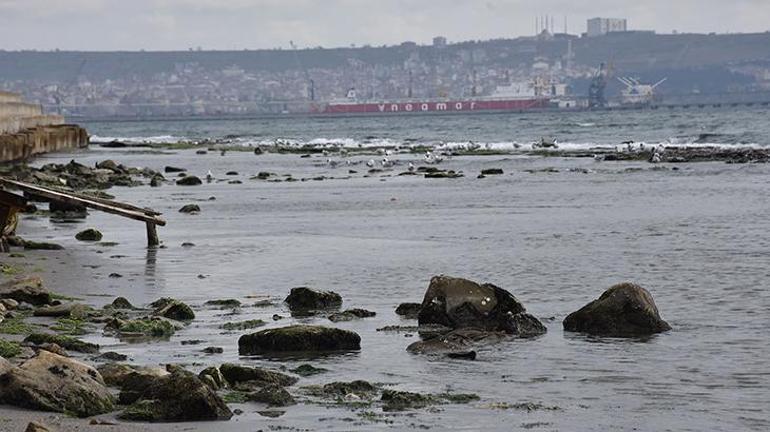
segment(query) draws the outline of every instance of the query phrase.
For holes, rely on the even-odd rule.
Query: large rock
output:
[[[139,395],[136,401],[129,406],[119,417],[123,419],[156,422],[189,421],[220,420],[229,420],[233,414],[221,397],[195,375],[189,372],[177,369],[173,373],[153,380]]]
[[[290,294],[284,299],[291,311],[305,311],[331,309],[339,308],[342,304],[342,299],[340,295],[331,291],[327,291],[317,290],[305,287],[291,288]]]
[[[533,316],[526,313],[526,309],[510,292],[491,284],[486,283],[482,285],[466,279],[443,276],[433,277],[423,300],[418,316],[418,323],[422,325],[437,324],[455,329],[466,328],[475,328],[488,331],[499,331],[523,337],[529,337],[546,333],[546,328]]]
[[[19,302],[26,302],[36,306],[50,304],[52,300],[50,292],[43,288],[42,280],[38,277],[28,277],[30,278],[16,279],[0,284],[0,298],[12,299]]]
[[[650,293],[640,286],[628,282],[614,285],[606,291],[597,299],[587,304],[579,310],[568,315],[563,322],[564,329],[568,331],[582,332],[595,335],[617,337],[631,337],[648,335],[667,331],[671,329],[670,325],[660,317],[658,310]]]
[[[248,395],[247,399],[251,401],[264,403],[274,407],[283,407],[296,404],[296,402],[289,392],[284,387],[273,385],[268,385],[253,393]]]
[[[0,363],[0,403],[38,410],[70,413],[80,417],[86,417],[109,412],[114,409],[114,401],[101,376],[95,369],[78,361],[42,350],[38,354],[18,367]]]
[[[75,238],[80,241],[99,241],[103,238],[103,234],[99,231],[93,228],[89,228],[76,234]]]
[[[298,378],[278,372],[256,367],[250,367],[226,363],[220,366],[219,371],[227,383],[232,387],[250,388],[255,387],[261,387],[269,385],[286,386],[291,386],[297,382]]]
[[[181,178],[176,181],[176,184],[182,186],[192,186],[201,185],[202,183],[201,179],[196,176],[187,176]]]
[[[238,342],[240,355],[249,355],[274,352],[315,352],[359,350],[361,339],[359,335],[351,331],[320,326],[295,325],[286,327],[263,330],[256,333],[241,336]]]

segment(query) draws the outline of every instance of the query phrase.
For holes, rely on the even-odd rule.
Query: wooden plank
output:
[[[87,207],[118,215],[156,225],[165,226],[166,222],[162,219],[155,216],[149,215],[141,211],[131,210],[113,205],[113,203],[106,203],[101,200],[96,200],[89,198],[74,196],[68,193],[59,192],[42,187],[4,178],[0,178],[0,182],[50,199],[67,201],[78,203]]]

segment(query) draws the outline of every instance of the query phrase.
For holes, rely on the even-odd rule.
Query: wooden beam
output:
[[[60,192],[39,186],[0,177],[0,182],[34,194],[42,196],[50,199],[77,203],[90,208],[148,223],[155,225],[165,226],[166,221],[153,215],[148,215],[144,211],[132,210],[116,205],[108,200],[88,198],[81,196],[76,196],[67,192]]]
[[[155,224],[148,222],[146,224],[148,244],[148,247],[157,247],[160,243],[157,232]]]

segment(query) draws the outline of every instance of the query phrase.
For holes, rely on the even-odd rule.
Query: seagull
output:
[[[386,157],[382,159],[381,163],[383,167],[389,167],[393,165],[393,162],[389,160],[390,159]]]
[[[408,166],[408,171],[410,172],[414,172],[415,170],[415,166],[411,161]]]
[[[366,163],[367,167],[371,168],[374,167],[375,163],[376,162],[372,159],[371,159]]]
[[[337,161],[333,161],[329,158],[327,158],[326,162],[330,167],[335,168],[338,164],[338,162]]]
[[[209,182],[213,181],[214,177],[211,171],[212,170],[208,170],[206,177],[208,183]]]

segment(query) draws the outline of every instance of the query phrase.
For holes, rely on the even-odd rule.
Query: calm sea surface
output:
[[[226,423],[188,425],[203,430],[241,431],[284,427],[315,430],[400,430],[425,426],[438,430],[559,430],[729,431],[770,429],[770,228],[770,165],[709,163],[651,165],[643,162],[596,162],[591,159],[516,155],[448,157],[439,167],[466,173],[463,179],[430,179],[394,176],[409,162],[422,163],[421,154],[393,154],[402,165],[380,175],[364,177],[365,165],[329,167],[325,156],[257,155],[247,151],[196,155],[193,149],[156,154],[126,149],[107,150],[95,146],[88,151],[46,156],[37,163],[77,161],[89,164],[109,158],[131,166],[181,166],[202,177],[210,170],[220,179],[239,179],[242,185],[222,181],[186,188],[172,185],[110,189],[118,198],[161,210],[169,224],[158,231],[166,248],[147,251],[143,224],[93,211],[84,223],[64,224],[37,217],[23,221],[20,235],[63,243],[66,252],[40,252],[52,288],[100,305],[121,294],[137,305],[168,295],[199,306],[207,299],[235,297],[249,303],[266,297],[279,303],[292,287],[305,285],[340,292],[346,306],[376,310],[377,317],[335,325],[361,334],[361,352],[309,360],[331,372],[300,380],[298,386],[361,378],[409,391],[478,393],[480,401],[390,415],[374,407],[376,422],[346,408],[298,404],[274,420],[257,415],[258,404],[236,405],[246,412]],[[528,143],[547,135],[574,146],[615,145],[623,141],[679,144],[770,145],[768,109],[419,117],[96,123],[85,125],[99,139],[170,140],[230,139],[245,145],[282,139],[305,143],[340,142],[365,145],[451,142]],[[420,301],[432,275],[447,274],[495,284],[512,291],[549,329],[545,336],[532,340],[513,340],[481,349],[475,362],[411,355],[404,350],[418,335],[375,331],[386,325],[412,325],[393,313],[399,302]],[[126,344],[112,338],[93,336],[106,349],[126,353],[138,363],[184,363],[194,370],[228,361],[271,367],[294,366],[308,359],[280,360],[237,356],[237,333],[224,334],[216,327],[224,321],[263,318],[273,327],[295,322],[281,304],[267,308],[243,308],[238,316],[200,307],[192,325],[161,344]],[[560,320],[613,285],[627,279],[648,288],[673,331],[643,340],[594,338],[563,332]],[[261,170],[300,177],[337,177],[321,181],[272,183],[248,179]],[[88,245],[74,241],[74,234],[87,226],[98,227],[115,246]],[[198,202],[203,212],[194,216],[178,213],[179,207]],[[476,179],[482,168],[503,168],[505,175]],[[543,406],[531,411],[503,407],[528,401]],[[204,356],[202,346],[223,346],[224,355]],[[203,339],[204,345],[180,345],[184,339]],[[333,325],[322,317],[301,322]],[[351,163],[368,160],[371,156],[356,156]],[[288,318],[273,323],[275,312]],[[124,278],[108,278],[115,271]]]

